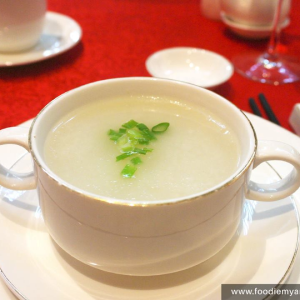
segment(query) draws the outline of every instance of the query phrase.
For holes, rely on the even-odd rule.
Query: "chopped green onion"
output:
[[[133,164],[133,165],[137,165],[142,163],[142,161],[139,157],[135,157],[130,160]]]
[[[142,139],[144,139],[144,136],[141,131],[137,130],[139,129],[131,128],[133,129],[128,129],[127,132],[127,136],[128,134],[129,138],[137,140]]]
[[[152,152],[154,150],[151,148],[143,148],[142,150],[146,152]]]
[[[117,132],[114,130],[110,129],[108,133],[108,136],[109,134],[111,140],[115,140],[115,141],[119,139],[123,134],[119,132]]]
[[[127,130],[124,128],[120,128],[119,131],[119,133],[125,134]]]
[[[113,136],[112,137],[111,135],[110,140],[117,141],[119,138],[119,136],[115,135]]]
[[[137,169],[137,165],[141,164],[142,162],[140,155],[145,155],[149,152],[154,150],[151,148],[138,148],[137,145],[149,145],[151,141],[157,139],[155,134],[164,132],[169,128],[169,123],[160,123],[155,126],[150,130],[145,124],[136,122],[135,120],[131,120],[128,122],[123,124],[121,128],[117,131],[110,129],[108,132],[110,139],[114,141],[118,146],[121,154],[116,157],[116,161],[120,161],[126,159],[131,156],[134,156],[121,172],[122,176],[130,178],[133,176]]]
[[[142,133],[145,139],[149,141],[154,140],[156,140],[156,138],[153,133],[149,130],[146,130],[142,131]]]
[[[139,139],[138,142],[140,145],[149,145],[150,142],[147,140]]]
[[[126,123],[121,126],[124,127],[128,129],[130,129],[136,127],[136,125],[139,123],[133,120],[131,120]]]
[[[114,130],[110,129],[108,132],[108,135],[114,135],[118,133]]]
[[[119,161],[125,159],[130,156],[134,154],[141,154],[145,155],[148,152],[152,152],[153,150],[154,149],[146,148],[141,149],[139,148],[128,148],[129,151],[127,151],[116,157],[116,161]]]
[[[129,143],[121,147],[122,152],[133,152],[134,151],[134,147]]]
[[[129,164],[127,164],[123,169],[121,172],[121,174],[123,177],[130,178],[132,177],[137,169],[138,168],[133,165]]]
[[[134,148],[133,151],[135,153],[143,154],[144,155],[148,152],[154,151],[152,150],[154,149],[144,148],[142,149],[138,148]]]
[[[145,124],[141,123],[137,124],[136,127],[141,131],[142,131],[143,136],[147,139],[146,140],[150,141],[151,140],[155,140],[156,138],[150,130]]]
[[[142,123],[138,123],[136,126],[139,130],[143,131],[144,130],[149,130],[149,129],[146,125]]]
[[[168,128],[170,124],[167,122],[163,122],[165,123],[160,123],[156,125],[152,128],[152,132],[157,133],[161,133],[165,132]]]
[[[130,156],[134,154],[137,154],[131,151],[130,152],[126,152],[122,154],[117,156],[116,159],[116,161],[119,161],[125,159]]]
[[[124,134],[118,138],[117,143],[120,147],[124,146],[125,145],[129,142],[128,138],[126,134]]]

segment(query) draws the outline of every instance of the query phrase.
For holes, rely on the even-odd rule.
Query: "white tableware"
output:
[[[152,54],[146,61],[146,67],[149,73],[154,77],[170,79],[191,83],[206,88],[214,88],[224,83],[230,79],[233,74],[233,66],[226,58],[214,52],[203,49],[184,47],[176,47],[174,48],[165,49]]]
[[[58,13],[48,12],[46,14],[44,26],[42,34],[36,46],[28,50],[28,51],[12,53],[0,53],[0,67],[5,67],[23,65],[32,63],[48,59],[63,53],[76,45],[81,40],[82,32],[80,25],[75,21],[69,17]]]
[[[0,275],[6,284],[19,300],[50,300],[54,299],[65,300],[108,300],[122,300],[126,299],[137,300],[168,300],[172,299],[191,300],[221,300],[221,284],[231,283],[250,284],[268,284],[276,286],[286,281],[295,263],[299,240],[299,217],[298,212],[294,205],[294,201],[300,201],[299,196],[295,195],[282,201],[269,203],[250,201],[245,202],[242,226],[237,237],[213,258],[200,265],[184,271],[168,275],[149,277],[131,277],[107,273],[90,267],[77,261],[60,249],[49,236],[41,214],[36,191],[13,191],[0,187],[0,233],[2,240],[0,251]],[[17,148],[12,145],[1,152],[7,152],[10,162],[17,158],[17,162],[12,164],[12,169],[17,172],[24,172],[31,168],[31,160],[30,155],[26,154],[21,158]],[[267,183],[278,179],[278,175],[268,165],[263,164],[255,172],[255,179]],[[12,299],[8,293],[0,295],[2,300]],[[30,126],[30,121],[22,126]]]
[[[47,0],[0,0],[0,51],[5,53],[25,51],[37,44],[43,29],[46,10],[47,8]]]
[[[221,5],[221,12],[225,14],[227,18],[228,18],[237,23],[252,26],[272,26],[273,20],[275,15],[277,4],[277,0],[221,0],[220,7]],[[282,11],[280,17],[282,21],[288,18],[290,10],[291,2],[290,0],[284,0],[283,5]]]
[[[223,13],[221,13],[221,19],[228,28],[234,33],[241,37],[249,39],[262,39],[269,38],[272,30],[272,25],[255,26],[239,23],[234,21],[229,18]],[[290,19],[286,18],[281,24],[281,29],[283,29],[287,27],[290,23]]]
[[[0,132],[0,144],[16,144],[30,151],[35,163],[35,173],[17,174],[1,167],[0,179],[3,186],[18,190],[34,188],[38,184],[39,197],[44,220],[50,234],[60,247],[74,257],[90,266],[114,273],[136,275],[156,275],[174,272],[194,266],[208,259],[217,253],[232,239],[240,223],[241,212],[245,196],[251,199],[266,201],[278,200],[292,194],[299,186],[300,154],[289,145],[273,141],[257,141],[252,125],[242,112],[230,102],[210,91],[191,85],[176,81],[148,78],[123,78],[97,82],[77,88],[62,95],[50,103],[39,113],[30,130],[19,127],[5,129]],[[237,136],[241,150],[239,163],[235,171],[222,182],[205,191],[183,197],[163,200],[128,200],[111,198],[86,192],[62,179],[47,166],[43,156],[45,139],[58,120],[73,109],[86,105],[87,101],[93,102],[114,97],[118,98],[124,95],[143,95],[137,101],[144,97],[151,97],[153,109],[158,107],[152,99],[162,99],[167,95],[171,100],[168,105],[181,105],[194,111],[206,109],[218,115]],[[263,184],[249,180],[253,168],[268,160],[278,160],[287,162],[293,165],[291,173],[276,183]]]
[[[0,181],[3,186],[17,190],[30,189],[38,187],[40,203],[44,219],[49,232],[58,245],[72,256],[90,266],[114,273],[132,275],[156,275],[170,273],[185,269],[205,261],[217,253],[231,240],[239,225],[244,198],[266,201],[278,200],[290,195],[299,188],[300,178],[300,154],[289,145],[273,141],[257,141],[252,125],[242,112],[230,102],[210,91],[183,82],[149,78],[119,78],[92,83],[67,92],[54,100],[39,113],[30,130],[18,127],[4,129],[0,131],[0,144],[16,144],[28,150],[34,159],[34,173],[16,174],[0,166]],[[102,99],[120,98],[124,95],[142,95],[154,99],[162,99],[167,96],[174,100],[168,102],[168,106],[178,105],[202,112],[204,108],[217,115],[237,136],[241,153],[236,170],[222,182],[205,191],[177,198],[148,200],[118,199],[85,191],[62,179],[49,168],[44,158],[44,150],[45,140],[48,134],[60,119],[72,110],[83,107],[87,102],[94,103]],[[280,181],[267,185],[249,180],[253,168],[268,160],[276,160],[285,161],[293,165],[292,172]],[[153,108],[157,107],[152,99]],[[106,132],[107,128],[101,128]]]

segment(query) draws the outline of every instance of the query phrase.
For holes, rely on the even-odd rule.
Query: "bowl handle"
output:
[[[299,188],[300,184],[300,155],[298,151],[291,146],[281,142],[273,141],[259,141],[257,151],[254,159],[254,163],[253,167],[255,168],[262,163],[268,161],[277,160],[284,161],[293,165],[292,171],[285,177],[280,180],[273,183],[269,183],[265,184],[255,182],[250,180],[248,187],[248,190],[246,194],[246,198],[251,200],[266,201],[273,201],[282,199],[291,195]]]
[[[33,171],[25,173],[20,173],[10,170],[6,168],[0,164],[0,185],[10,189],[17,190],[24,190],[35,189],[37,184],[35,176]],[[10,127],[0,131],[0,145],[11,144],[18,145],[24,148],[29,152],[28,138],[29,128],[19,127]]]

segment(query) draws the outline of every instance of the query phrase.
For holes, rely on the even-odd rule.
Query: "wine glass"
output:
[[[276,0],[278,1],[273,23],[269,44],[265,52],[261,54],[246,54],[235,57],[232,62],[233,62],[236,71],[247,78],[263,83],[267,83],[277,85],[287,83],[291,83],[300,80],[300,62],[298,58],[280,54],[277,49],[280,41],[280,28],[281,30],[280,17],[282,8],[283,0]]]

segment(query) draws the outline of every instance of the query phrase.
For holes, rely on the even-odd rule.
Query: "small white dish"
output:
[[[269,37],[272,29],[272,25],[260,26],[253,26],[236,22],[232,20],[223,13],[221,13],[221,19],[228,28],[233,32],[239,36],[242,37],[249,39],[264,39]],[[287,18],[282,22],[281,27],[281,29],[285,28],[290,24],[290,20],[291,19]]]
[[[54,243],[47,232],[39,209],[36,191],[13,191],[0,187],[0,228],[1,242],[0,253],[0,275],[9,288],[18,299],[25,300],[43,299],[78,300],[106,299],[117,300],[125,299],[140,300],[145,299],[149,300],[186,299],[216,300],[221,298],[221,284],[229,283],[278,285],[285,282],[294,265],[299,243],[299,216],[293,201],[300,201],[299,196],[295,195],[280,201],[267,203],[263,202],[247,201],[245,207],[241,231],[236,240],[230,243],[216,256],[200,265],[184,271],[162,276],[142,277],[125,276],[108,273],[92,268],[77,261],[61,250]],[[17,163],[12,164],[12,169],[18,172],[31,168],[31,155],[19,153],[13,145],[5,149],[1,149],[17,159]],[[278,180],[278,175],[267,165],[265,164],[256,171],[256,179],[263,182]],[[30,121],[21,125],[29,127]]]
[[[233,66],[226,58],[214,52],[202,49],[187,47],[175,47],[173,48],[165,49],[152,54],[146,61],[146,68],[151,75],[155,77],[176,80],[191,83],[206,88],[213,88],[229,80],[233,73]]]
[[[41,37],[37,45],[27,51],[12,53],[0,53],[0,67],[5,67],[23,65],[45,60],[60,54],[75,46],[80,41],[82,34],[82,30],[78,23],[69,17],[58,13],[51,12],[47,12],[46,15],[44,29]]]

